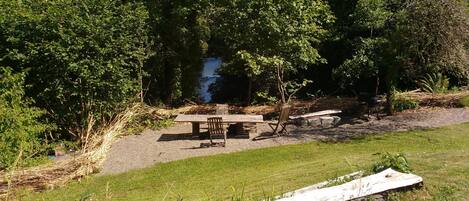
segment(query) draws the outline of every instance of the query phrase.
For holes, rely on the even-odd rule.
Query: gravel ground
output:
[[[417,110],[400,113],[393,116],[388,116],[384,117],[379,120],[375,118],[371,120],[365,120],[357,118],[352,118],[344,117],[340,125],[332,128],[298,128],[293,131],[293,137],[298,138],[306,138],[307,140],[328,141],[339,141],[362,137],[367,135],[383,133],[383,132],[402,131],[439,127],[453,124],[457,124],[465,122],[469,122],[469,108],[454,108],[446,109],[424,108]]]
[[[298,128],[293,126],[289,127],[291,135],[277,138],[270,138],[262,140],[242,139],[227,139],[227,147],[220,147],[200,148],[200,143],[209,142],[206,140],[192,139],[190,134],[191,130],[191,125],[187,123],[181,123],[169,128],[158,131],[146,130],[142,134],[124,137],[117,141],[112,147],[102,167],[101,175],[122,173],[130,170],[148,167],[158,163],[183,159],[193,157],[235,152],[244,150],[298,143],[303,143],[309,141],[337,141],[355,138],[371,134],[375,134],[392,131],[402,131],[416,129],[429,128],[461,123],[465,122],[469,122],[469,109],[455,108],[451,109],[420,109],[416,111],[401,113],[394,116],[385,117],[381,119],[365,120],[354,118],[343,117],[341,125],[331,128]],[[262,134],[271,131],[269,127],[265,124],[259,124],[257,132]]]

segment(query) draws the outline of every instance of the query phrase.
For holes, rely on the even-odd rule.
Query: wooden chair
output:
[[[283,105],[281,108],[279,117],[277,122],[275,123],[269,123],[268,125],[272,128],[273,132],[272,135],[276,135],[283,134],[283,133],[288,134],[288,132],[286,129],[286,127],[288,123],[289,115],[291,107],[290,105]]]
[[[210,145],[218,145],[218,143],[214,143],[213,140],[214,137],[223,137],[224,140],[223,143],[221,143],[224,148],[226,145],[226,133],[223,125],[223,121],[221,117],[211,117],[207,119],[208,127],[208,131],[210,139]]]

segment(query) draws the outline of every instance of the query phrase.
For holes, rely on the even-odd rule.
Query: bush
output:
[[[142,70],[144,61],[148,55],[147,50],[150,38],[147,22],[148,14],[144,4],[131,1],[92,0],[48,1],[0,1],[0,65],[15,66],[15,71],[22,71],[21,67],[29,67],[29,72],[26,78],[26,84],[32,85],[26,92],[28,97],[34,97],[36,106],[49,111],[48,118],[57,123],[62,133],[70,133],[74,136],[86,131],[89,117],[93,114],[96,120],[102,120],[110,117],[117,108],[121,108],[138,95],[142,87],[141,78],[145,74]]]
[[[398,112],[410,109],[415,109],[419,107],[419,102],[411,98],[400,95],[397,95],[392,102],[393,109]]]
[[[45,113],[41,110],[30,106],[32,102],[31,100],[24,98],[24,73],[14,74],[10,68],[0,67],[0,154],[0,170],[14,165],[17,159],[28,159],[27,161],[19,160],[17,165],[21,166],[30,164],[35,162],[35,158],[36,154],[45,151],[45,146],[41,144],[40,134],[52,126],[41,123],[37,120]]]
[[[371,169],[373,173],[378,173],[389,168],[391,168],[395,170],[400,172],[407,173],[411,172],[411,169],[407,160],[405,156],[401,153],[397,154],[384,153],[384,154],[379,153],[381,156],[380,160],[376,162],[372,165],[372,169]]]
[[[460,98],[458,102],[459,107],[469,107],[469,96],[465,96],[461,98]]]

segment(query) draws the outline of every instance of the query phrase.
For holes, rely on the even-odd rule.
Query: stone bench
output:
[[[330,127],[336,125],[340,122],[341,118],[337,116],[331,116],[334,114],[338,114],[342,112],[339,110],[325,110],[323,111],[322,111],[295,116],[290,116],[290,118],[293,122],[295,125],[300,126],[323,127]]]

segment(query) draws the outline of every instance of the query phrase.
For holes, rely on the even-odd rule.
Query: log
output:
[[[420,183],[424,180],[419,176],[411,174],[400,173],[391,169],[387,169],[377,174],[372,175],[351,181],[341,185],[319,189],[296,191],[288,197],[277,200],[280,201],[310,201],[317,200],[340,201],[350,200],[375,194],[391,190],[412,186]],[[309,189],[307,187],[302,189]]]
[[[305,187],[292,192],[285,193],[282,197],[291,197],[297,194],[301,194],[314,190],[320,189],[328,185],[331,181],[323,181],[325,182],[321,182],[314,185]],[[360,171],[356,172],[339,177],[335,178],[334,181],[337,181],[342,180],[346,178],[357,178],[362,176],[363,175],[363,171]]]
[[[322,116],[330,115],[334,114],[338,114],[342,112],[341,110],[325,110],[323,111],[322,111],[311,113],[306,114],[302,115],[292,116],[288,117],[291,119],[308,118]]]

